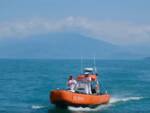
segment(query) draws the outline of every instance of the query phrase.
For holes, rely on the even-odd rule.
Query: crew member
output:
[[[77,82],[73,77],[74,76],[69,76],[68,83],[67,84],[69,88],[69,91],[70,89],[73,93],[75,90],[75,89]]]
[[[86,73],[85,78],[86,86],[85,91],[86,89],[86,94],[92,94],[91,89],[91,78],[88,73],[87,75]]]

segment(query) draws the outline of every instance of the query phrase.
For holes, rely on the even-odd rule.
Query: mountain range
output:
[[[97,39],[86,36],[76,33],[48,33],[50,34],[45,34],[37,35],[22,37],[14,37],[2,39],[0,39],[0,58],[49,58],[54,58],[58,59],[65,58],[63,59],[74,58],[81,58],[81,56],[85,58],[93,58],[93,56],[96,56],[96,58],[105,59],[119,59],[134,58],[136,55],[136,53],[131,52],[129,49],[116,45]]]

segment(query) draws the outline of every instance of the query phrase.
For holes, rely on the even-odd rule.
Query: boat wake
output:
[[[106,109],[113,105],[118,104],[116,103],[121,103],[131,101],[137,101],[142,99],[145,97],[119,97],[121,98],[117,97],[111,97],[109,104],[105,105],[101,105],[95,108],[91,108],[87,107],[83,108],[84,107],[75,107],[69,106],[68,109],[72,111],[97,111]]]
[[[123,97],[121,98],[117,97],[113,97],[111,98],[109,103],[112,104],[123,102],[132,101],[137,101],[143,99],[145,97]]]
[[[102,109],[106,107],[107,106],[109,105],[102,105],[95,108],[85,107],[84,108],[82,107],[76,107],[70,106],[69,105],[68,110],[75,111],[97,111]]]

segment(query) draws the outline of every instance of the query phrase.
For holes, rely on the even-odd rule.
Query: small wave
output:
[[[48,106],[36,105],[32,105],[32,109],[39,109],[46,108]]]

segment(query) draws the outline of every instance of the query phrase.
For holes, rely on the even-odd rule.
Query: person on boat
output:
[[[74,76],[70,75],[68,81],[67,86],[68,84],[69,90],[71,90],[73,93],[75,90],[75,88],[77,84],[77,81],[72,77]]]
[[[85,74],[85,76],[86,88],[85,87],[86,94],[92,94],[91,89],[91,76],[90,78],[89,74]]]
[[[99,94],[100,92],[100,85],[97,84],[96,87],[96,94]]]
[[[97,92],[97,87],[96,89],[97,85],[95,82],[92,82],[91,86],[92,94],[96,94]]]
[[[92,94],[99,94],[99,84],[98,84],[94,82],[91,86],[92,86],[91,90],[92,88]]]

